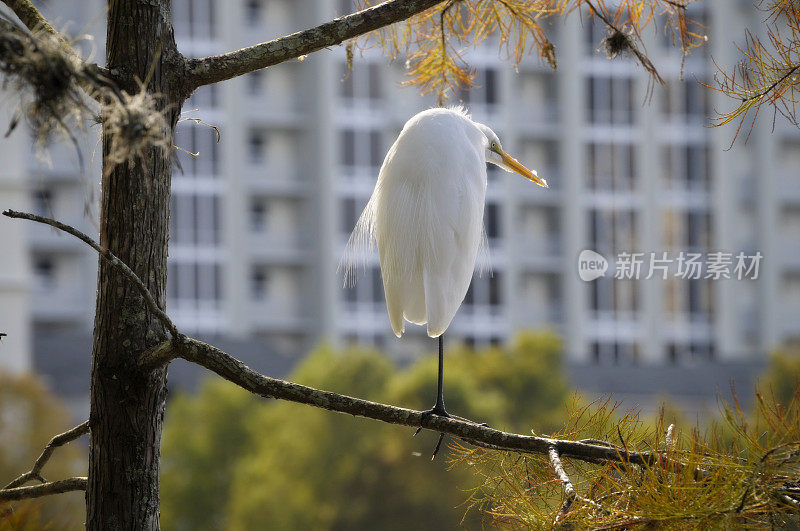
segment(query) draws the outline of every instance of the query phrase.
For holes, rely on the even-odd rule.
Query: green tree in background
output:
[[[760,382],[759,386],[763,392],[773,394],[777,402],[786,405],[795,395],[800,385],[800,351],[796,350],[788,351],[776,351],[771,357],[769,366]]]
[[[201,392],[196,396],[181,394],[172,401],[165,427],[165,437],[162,449],[163,454],[169,457],[162,462],[162,480],[165,487],[160,498],[165,507],[174,508],[181,507],[182,511],[162,510],[161,522],[165,529],[220,529],[223,525],[227,494],[231,485],[231,470],[249,442],[249,435],[245,427],[260,405],[259,398],[225,381],[208,378],[204,383]]]
[[[20,463],[28,466],[34,462],[53,435],[70,428],[70,414],[35,376],[17,376],[0,373],[0,486],[7,484],[20,474]],[[85,516],[84,493],[73,492],[54,497],[18,502],[13,505],[0,503],[0,529],[82,529]],[[47,463],[42,472],[46,479],[85,474],[85,460],[80,457],[81,453],[73,443],[59,449]]]
[[[437,436],[426,432],[413,439],[410,429],[336,415],[290,403],[255,401],[245,392],[223,382],[206,383],[198,397],[178,396],[166,420],[162,480],[165,486],[161,512],[165,529],[263,529],[266,524],[275,529],[449,529],[461,525],[469,490],[475,487],[476,477],[463,468],[448,470],[449,452],[445,447],[433,463],[428,458]],[[458,413],[487,422],[494,427],[525,430],[554,428],[563,423],[568,394],[561,368],[560,342],[552,335],[543,333],[522,335],[509,347],[476,351],[454,347],[447,355],[448,406]],[[323,346],[308,357],[291,376],[291,380],[378,401],[387,401],[412,408],[425,406],[435,387],[436,372],[430,355],[404,370],[398,370],[379,352],[356,349],[339,352]],[[469,528],[478,526],[482,515],[472,510],[463,522]]]

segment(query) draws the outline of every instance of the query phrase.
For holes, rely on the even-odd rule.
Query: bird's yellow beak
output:
[[[536,172],[530,170],[513,157],[501,150],[497,150],[498,153],[502,159],[503,163],[507,166],[507,168],[521,175],[542,187],[549,188],[549,187],[546,181],[538,176]]]

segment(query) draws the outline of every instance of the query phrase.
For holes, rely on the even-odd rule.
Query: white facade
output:
[[[656,35],[647,33],[647,51],[669,84],[644,105],[648,79],[643,69],[625,58],[611,61],[594,52],[605,33],[599,28],[584,27],[576,16],[552,27],[560,68],[554,72],[531,57],[516,71],[489,46],[464,54],[477,73],[478,88],[460,95],[475,117],[498,132],[506,149],[549,181],[549,191],[494,168],[490,171],[486,216],[492,274],[478,275],[447,336],[478,345],[502,342],[521,329],[551,328],[564,337],[567,355],[576,362],[618,363],[753,359],[800,336],[800,133],[779,121],[774,134],[765,118],[745,145],[741,140],[728,152],[733,128],[705,128],[712,106],[723,109],[730,103],[693,83],[711,78],[711,54],[721,65],[735,61],[731,41],[742,38],[744,26],[759,27],[762,15],[743,3],[715,0],[705,3],[710,46],[685,59],[685,82],[678,81],[681,57]],[[263,338],[278,349],[297,355],[319,342],[376,344],[402,358],[429,351],[433,345],[416,326],[401,341],[393,337],[386,313],[376,256],[353,289],[344,289],[337,268],[347,236],[371,192],[384,155],[407,118],[434,102],[403,85],[403,61],[391,64],[374,49],[356,55],[353,72],[348,75],[342,46],[198,91],[184,107],[184,114],[220,127],[221,142],[211,128],[189,121],[180,122],[175,144],[199,156],[180,155],[183,170],[173,176],[168,312],[186,332]],[[0,220],[17,253],[0,271],[13,271],[13,280],[0,282],[0,311],[13,305],[21,336],[30,322],[37,330],[91,328],[96,258],[80,244],[51,233]],[[348,2],[271,0],[230,1],[173,0],[175,34],[185,55],[200,56],[231,50],[302,29],[343,14]],[[624,252],[762,252],[759,280],[579,280],[576,257],[585,248],[611,257]],[[25,202],[93,232],[82,206],[96,182],[74,179],[74,165],[66,159],[43,171],[27,158],[17,161],[5,207],[23,208]],[[27,249],[31,265],[19,265],[21,249]],[[4,141],[0,153],[21,153]]]

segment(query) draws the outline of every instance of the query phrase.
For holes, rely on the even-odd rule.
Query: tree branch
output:
[[[80,239],[97,251],[101,257],[116,267],[133,282],[143,297],[149,309],[162,323],[174,338],[180,336],[177,328],[169,317],[158,305],[141,279],[124,263],[109,250],[103,248],[87,235],[71,226],[52,219],[28,213],[9,210],[2,212],[5,216],[18,219],[25,219],[48,225],[68,233]]]
[[[33,479],[46,483],[45,479],[41,475],[41,470],[50,458],[55,450],[55,449],[76,439],[89,432],[89,420],[63,433],[54,436],[45,447],[42,453],[36,461],[30,471],[22,474],[3,488],[3,490],[11,489],[19,487]]]
[[[548,454],[551,465],[556,476],[562,484],[565,494],[565,499],[558,512],[556,522],[557,523],[568,513],[577,496],[575,489],[564,469],[557,449],[552,445],[548,450]]]
[[[443,2],[445,0],[391,0],[381,4],[287,36],[224,54],[198,59],[187,59],[186,76],[191,89],[225,80],[308,54],[329,46],[340,44],[346,40],[354,38],[388,25],[401,21]]]
[[[0,501],[10,501],[34,498],[73,491],[85,491],[87,487],[87,478],[83,477],[73,477],[67,479],[59,480],[38,485],[25,487],[19,487],[7,489],[0,489]]]
[[[35,29],[43,30],[55,37],[64,44],[67,44],[62,35],[57,31],[34,5],[30,0],[2,0],[26,26],[31,32]]]
[[[374,402],[309,387],[261,375],[230,355],[212,346],[192,338],[182,336],[177,340],[170,340],[143,354],[139,361],[140,367],[155,368],[179,357],[202,366],[244,389],[260,396],[285,400],[309,405],[331,411],[369,418],[392,424],[419,427],[457,437],[469,443],[503,450],[547,455],[552,447],[561,455],[588,462],[611,461],[642,465],[655,465],[659,457],[657,453],[628,451],[610,444],[606,446],[581,442],[507,433],[467,421],[433,415],[423,415],[424,412]]]

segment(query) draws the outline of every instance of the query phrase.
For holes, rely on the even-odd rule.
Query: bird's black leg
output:
[[[443,334],[438,337],[438,353],[439,359],[438,370],[438,374],[437,397],[435,406],[430,410],[432,414],[435,414],[441,416],[450,417],[445,408],[443,393],[443,364],[444,358],[443,349]]]
[[[423,412],[423,416],[424,418],[431,415],[436,415],[449,418],[452,416],[446,411],[443,396],[443,362],[444,358],[443,347],[443,334],[438,337],[438,352],[439,358],[438,373],[437,396],[435,405],[430,409]]]
[[[439,356],[438,377],[436,404],[430,409],[422,412],[422,419],[423,425],[428,417],[432,415],[436,415],[449,418],[452,416],[446,412],[443,395],[443,362],[444,358],[443,347],[443,334],[438,337],[438,352]],[[434,459],[438,452],[444,437],[444,433],[441,433],[431,458]],[[421,431],[422,427],[419,427],[414,434],[415,437]]]
[[[439,336],[439,362],[438,379],[436,404],[430,409],[422,412],[422,424],[424,425],[427,419],[432,415],[436,415],[448,418],[454,418],[460,420],[477,424],[481,426],[489,426],[485,423],[478,423],[462,417],[451,415],[446,411],[443,396],[443,361],[444,357],[443,348],[443,334]],[[445,434],[441,433],[431,459],[434,459],[439,450]],[[422,426],[415,431],[414,437],[421,431]]]

